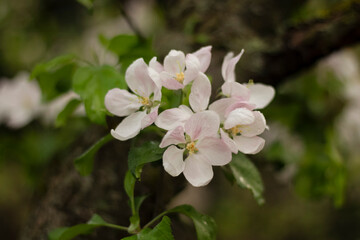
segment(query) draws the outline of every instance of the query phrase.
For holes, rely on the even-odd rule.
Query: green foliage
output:
[[[99,215],[95,214],[94,214],[92,218],[85,224],[80,224],[70,227],[59,228],[54,230],[49,233],[49,239],[52,240],[70,240],[80,235],[85,235],[89,234],[95,229],[99,227],[105,227],[116,228],[124,230],[123,227],[112,224],[110,224],[103,220]]]
[[[108,50],[113,52],[119,57],[119,61],[122,65],[122,69],[124,70],[135,60],[139,58],[143,58],[146,62],[150,60],[154,55],[152,48],[152,43],[151,39],[143,39],[138,37],[134,35],[127,35],[123,34],[115,36],[111,39],[106,39],[103,37],[101,37],[101,41],[108,49]]]
[[[74,99],[70,101],[63,110],[59,113],[55,122],[55,126],[58,127],[64,126],[77,108],[81,103],[81,101],[77,99]]]
[[[100,124],[105,125],[106,110],[104,104],[104,98],[106,94],[109,90],[113,88],[117,88],[126,89],[127,87],[125,80],[123,75],[119,73],[116,69],[107,65],[102,66],[92,66],[82,67],[78,69],[75,73],[73,77],[73,82],[72,86],[74,91],[79,94],[81,98],[84,102],[86,112],[88,116],[92,122]]]
[[[108,134],[93,145],[85,152],[82,155],[75,159],[74,163],[77,170],[82,176],[86,176],[90,174],[92,172],[93,168],[94,161],[94,157],[98,150],[106,143],[113,139],[111,135],[109,134]]]
[[[77,2],[78,2],[84,6],[89,9],[92,9],[93,7],[94,0],[77,0]]]
[[[132,147],[130,150],[128,157],[128,163],[129,169],[134,176],[136,176],[136,178],[140,178],[142,168],[144,164],[160,160],[162,157],[163,153],[165,150],[159,147],[159,142],[154,141],[150,141],[138,147]]]
[[[236,183],[240,186],[247,189],[251,190],[255,198],[259,204],[264,204],[264,199],[262,195],[264,190],[264,189],[261,177],[255,165],[242,153],[237,153],[239,154],[234,155],[230,165],[231,170],[234,176]]]
[[[38,82],[41,89],[43,98],[45,101],[49,101],[53,99],[62,93],[69,91],[71,87],[71,82],[72,76],[76,68],[76,56],[72,54],[65,55],[59,56],[47,62],[38,64],[36,66],[33,70],[31,74],[31,79],[35,78]]]
[[[200,213],[195,210],[192,206],[188,205],[181,205],[167,211],[167,213],[180,213],[185,215],[190,218],[191,218],[194,223],[197,235],[197,239],[200,240],[211,240],[216,239],[216,224],[214,220],[210,217],[206,215]]]

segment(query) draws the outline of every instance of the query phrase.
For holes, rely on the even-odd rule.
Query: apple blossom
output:
[[[131,93],[126,90],[116,88],[109,91],[105,97],[105,107],[114,115],[122,117],[127,116],[116,128],[115,130],[111,130],[112,136],[122,141],[135,137],[140,131],[154,122],[158,114],[158,110],[161,97],[161,92],[149,75],[148,67],[142,58],[140,58],[133,62],[128,68],[126,72],[125,79],[129,88],[131,89],[134,94]]]
[[[163,155],[163,165],[165,170],[172,176],[177,176],[182,173],[183,173],[185,177],[193,186],[198,187],[203,186],[209,183],[213,177],[213,173],[212,166],[222,166],[228,164],[231,160],[231,152],[224,142],[219,139],[218,134],[220,120],[217,114],[212,111],[203,111],[192,115],[183,126],[179,126],[167,132],[160,145],[161,148],[168,147]]]

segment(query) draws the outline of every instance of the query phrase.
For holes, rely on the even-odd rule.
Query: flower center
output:
[[[189,152],[189,154],[192,154],[197,152],[198,150],[195,146],[195,142],[191,142],[187,144],[186,147],[186,148]]]
[[[182,72],[178,73],[176,73],[176,75],[175,80],[176,80],[181,83],[183,83],[184,77],[184,73]]]
[[[143,105],[146,106],[150,106],[150,101],[148,97],[144,97],[140,96],[139,98],[139,102]]]
[[[240,128],[242,126],[240,125],[236,125],[236,126],[230,129],[229,130],[232,135],[232,136],[236,136],[237,134],[242,132]]]

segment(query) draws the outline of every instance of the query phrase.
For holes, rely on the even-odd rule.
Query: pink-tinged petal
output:
[[[140,132],[141,128],[141,124],[143,119],[146,115],[145,111],[141,111],[133,113],[127,117],[117,126],[115,130],[112,129],[111,132],[112,136],[117,139],[123,141],[127,140],[134,137]]]
[[[184,134],[184,128],[181,126],[179,126],[167,132],[163,138],[162,141],[159,146],[161,147],[159,148],[163,148],[172,144],[177,145],[175,144],[185,143],[187,143],[186,142]]]
[[[184,85],[177,81],[173,75],[169,74],[170,73],[163,71],[165,72],[161,72],[160,75],[161,82],[163,87],[168,88],[166,89],[176,90],[184,88]]]
[[[148,67],[142,58],[136,60],[130,65],[126,71],[125,78],[126,81],[130,89],[135,93],[141,96],[145,97],[149,97],[154,91],[156,87],[156,86],[154,82],[149,75],[148,71]]]
[[[193,186],[198,187],[207,185],[211,180],[213,177],[213,173],[212,166],[205,160],[200,156],[197,154],[191,154],[185,161],[185,167],[183,172],[185,177]]]
[[[236,103],[236,99],[232,98],[224,98],[216,101],[211,104],[210,103],[209,110],[215,111],[219,116],[220,118],[221,123],[222,122],[226,121],[225,120],[226,109],[232,105]]]
[[[138,97],[136,95],[132,94],[125,90],[124,90],[116,88],[108,91],[105,97],[105,105],[108,111],[115,115],[120,116],[127,116],[137,111],[142,105],[139,101]]]
[[[242,136],[251,137],[256,136],[262,133],[266,128],[266,121],[262,113],[258,111],[253,111],[254,117],[255,115],[255,120],[252,124],[246,125],[239,127],[239,129],[241,133]]]
[[[148,73],[150,77],[154,82],[157,88],[161,89],[162,85],[161,79],[160,77],[160,73],[158,72],[154,69],[150,67],[148,69]]]
[[[205,110],[208,106],[211,93],[211,84],[209,80],[205,74],[203,73],[199,73],[198,77],[195,79],[193,83],[191,88],[191,92],[189,96],[189,101],[191,108],[195,111],[193,112],[197,112]]]
[[[222,75],[225,82],[235,82],[235,67],[237,63],[241,57],[244,52],[244,50],[242,50],[237,56],[233,57],[234,54],[231,52],[226,55],[223,62],[222,67]]]
[[[250,97],[250,93],[249,89],[245,86],[237,82],[226,82],[221,86],[223,94],[227,96],[228,97],[235,97],[240,100],[248,100]]]
[[[224,128],[226,129],[230,129],[238,125],[247,125],[252,124],[255,120],[255,116],[253,112],[245,108],[239,108],[234,110],[229,114],[224,123]]]
[[[174,146],[169,146],[171,147],[167,148],[163,155],[163,166],[166,172],[167,172],[173,177],[177,176],[183,172],[185,167],[185,163],[183,160],[183,154],[185,149],[178,149],[178,148]]]
[[[183,72],[185,67],[185,56],[183,52],[182,51],[172,50],[171,50],[168,55],[164,58],[164,70],[169,73],[173,75],[174,75],[177,73]]]
[[[208,68],[210,64],[211,58],[211,52],[212,46],[206,46],[201,48],[197,51],[193,53],[199,60],[200,64],[200,71],[204,73]]]
[[[231,98],[235,101],[225,109],[224,116],[226,117],[234,110],[238,108],[246,108],[250,110],[253,110],[255,107],[255,105],[250,103],[246,101],[239,101],[235,98]]]
[[[152,111],[144,117],[141,124],[141,129],[143,129],[147,127],[153,123],[154,123],[156,119],[158,116],[158,110],[159,106],[156,107],[150,110]]]
[[[275,89],[271,86],[262,84],[258,83],[260,84],[248,84],[248,87],[250,91],[250,97],[249,102],[256,105],[256,109],[261,109],[265,107],[271,102],[275,95]]]
[[[235,135],[234,140],[237,145],[239,151],[246,154],[255,154],[261,151],[263,148],[265,144],[265,140],[262,138],[257,136],[251,137],[240,136],[236,136]]]
[[[153,101],[157,101],[161,102],[162,92],[161,94],[161,89],[157,88],[156,88],[154,92]]]
[[[153,57],[150,61],[149,63],[149,67],[153,69],[157,72],[159,73],[163,71],[164,71],[164,67],[157,61],[157,57]]]
[[[209,137],[216,136],[219,129],[220,121],[219,117],[215,112],[211,111],[202,111],[204,112],[199,112],[194,114],[190,118],[185,124],[185,131],[190,137],[192,141],[200,139],[205,137]]]
[[[201,155],[209,164],[217,166],[222,166],[227,164],[231,161],[232,157],[232,154],[230,150],[224,142],[218,138],[212,137],[208,137],[198,141],[196,147],[199,151],[194,154],[198,155]]]
[[[198,75],[200,72],[200,63],[198,58],[192,54],[187,54],[186,57],[186,69],[184,73],[184,83],[183,81],[184,86],[185,86],[195,79]]]
[[[226,144],[230,151],[234,153],[235,154],[237,154],[238,150],[236,143],[228,136],[228,134],[223,131],[224,130],[220,128],[220,132],[221,140]]]
[[[158,117],[155,122],[155,125],[161,128],[166,130],[170,130],[178,126],[183,126],[188,119],[193,115],[193,113],[187,106],[183,105],[182,105],[178,107],[180,108],[174,108],[166,110],[160,113]]]

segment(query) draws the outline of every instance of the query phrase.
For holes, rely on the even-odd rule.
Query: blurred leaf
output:
[[[45,101],[49,101],[53,99],[62,93],[67,92],[71,87],[71,82],[72,76],[76,68],[76,56],[72,54],[67,54],[55,58],[47,62],[36,65],[32,72],[30,77],[37,80],[41,89],[43,98]]]
[[[78,2],[84,6],[89,9],[92,9],[93,8],[93,4],[94,0],[77,0],[77,2]]]
[[[138,147],[132,147],[130,150],[128,157],[128,163],[129,169],[136,178],[140,178],[142,166],[147,163],[153,162],[162,159],[162,156],[165,150],[159,147],[159,142],[154,141],[150,141]]]
[[[261,177],[255,165],[242,153],[237,153],[239,154],[234,155],[232,160],[230,164],[229,164],[237,184],[242,187],[251,190],[259,205],[264,203],[264,199],[262,195],[264,189]]]
[[[81,103],[81,101],[77,99],[74,99],[69,102],[68,103],[65,107],[58,115],[55,122],[55,126],[58,127],[65,125],[68,120],[72,115],[77,108]]]
[[[110,224],[104,221],[99,215],[95,214],[94,214],[92,218],[85,224],[79,224],[71,227],[59,228],[54,230],[49,233],[49,239],[52,240],[70,240],[80,235],[85,235],[89,234],[95,229],[99,227],[111,227],[116,229],[117,225]]]
[[[134,35],[118,35],[107,41],[102,37],[101,42],[111,51],[118,55],[120,62],[124,70],[134,61],[139,58],[143,58],[147,62],[155,55],[152,49],[152,41],[149,39],[141,39]]]
[[[90,174],[92,172],[93,168],[94,161],[94,157],[98,150],[106,143],[113,139],[113,137],[109,134],[108,134],[93,145],[85,152],[82,155],[75,159],[74,163],[77,170],[82,176],[86,176]]]
[[[167,213],[181,213],[191,218],[194,223],[197,235],[197,239],[200,240],[209,240],[216,239],[216,224],[214,220],[210,217],[206,215],[200,213],[195,210],[192,206],[188,205],[183,205],[176,207],[167,211]]]
[[[132,175],[130,171],[127,171],[125,177],[124,183],[124,187],[125,191],[132,202],[134,201],[134,188],[136,180],[134,176]]]
[[[142,204],[147,197],[146,194],[145,196],[135,197],[134,200],[135,210],[138,214],[139,212],[139,210]]]
[[[77,70],[74,75],[73,80],[73,90],[80,95],[81,99],[84,101],[86,113],[92,122],[105,125],[106,109],[105,111],[104,99],[106,94],[109,90],[113,88],[117,88],[126,89],[127,87],[125,80],[123,75],[119,73],[116,69],[107,65],[102,66],[94,66],[82,67]]]

